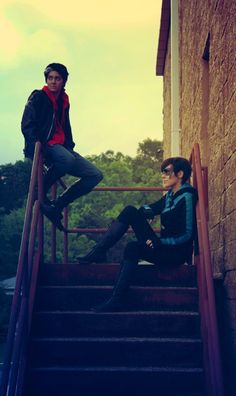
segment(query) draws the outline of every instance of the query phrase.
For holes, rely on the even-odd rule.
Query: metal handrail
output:
[[[196,188],[198,192],[198,201],[196,209],[199,246],[199,255],[196,260],[198,277],[199,299],[199,305],[201,320],[201,328],[203,343],[204,364],[205,372],[206,394],[209,396],[224,396],[224,391],[221,358],[216,311],[215,296],[214,290],[209,238],[207,219],[208,219],[208,211],[207,200],[208,196],[207,185],[207,169],[201,166],[200,153],[199,145],[195,143],[190,158],[193,170],[193,184]]]
[[[38,267],[43,255],[43,219],[39,209],[39,204],[42,199],[43,194],[42,187],[42,167],[41,144],[37,142],[35,148],[35,152],[32,165],[31,176],[27,201],[23,228],[18,263],[16,278],[16,282],[13,299],[8,331],[0,391],[1,396],[10,396],[21,395],[23,382],[24,371],[26,363],[27,344],[30,326],[36,286],[35,280],[37,276]],[[34,254],[34,249],[36,238],[36,228],[38,224],[38,242],[36,254]],[[38,185],[38,200],[35,202],[35,194]]]

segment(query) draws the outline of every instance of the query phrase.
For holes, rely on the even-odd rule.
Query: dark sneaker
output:
[[[60,231],[65,231],[65,229],[61,221],[63,217],[61,212],[55,205],[51,204],[52,205],[45,204],[41,204],[41,208],[43,213]]]

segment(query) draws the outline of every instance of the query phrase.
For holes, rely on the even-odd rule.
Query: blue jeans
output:
[[[82,156],[71,149],[69,149],[59,144],[54,145],[47,145],[44,151],[45,162],[50,166],[44,178],[44,191],[46,195],[50,187],[61,177],[67,174],[80,178],[70,186],[63,193],[57,200],[58,205],[61,209],[66,206],[77,198],[90,192],[103,178],[102,172],[94,165]]]

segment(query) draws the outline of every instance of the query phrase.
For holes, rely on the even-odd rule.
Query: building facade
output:
[[[164,83],[164,152],[166,157],[177,153],[173,151],[174,129],[178,131],[177,141],[180,155],[189,158],[194,142],[200,143],[202,164],[208,167],[209,221],[209,230],[214,278],[222,280],[222,310],[224,325],[226,355],[232,362],[228,370],[232,370],[232,375],[230,380],[235,381],[236,364],[236,0],[163,0],[157,59],[157,75],[163,75]],[[177,105],[178,118],[178,124],[173,126],[174,109]],[[178,68],[174,67],[172,61],[177,50]],[[178,87],[177,91],[171,86],[176,79]],[[177,25],[177,33],[173,32]]]

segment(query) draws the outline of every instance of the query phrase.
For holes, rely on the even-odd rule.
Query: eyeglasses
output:
[[[170,177],[172,176],[174,172],[173,169],[167,168],[166,168],[161,171],[162,175],[164,175]]]

